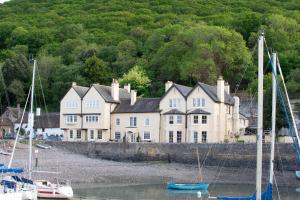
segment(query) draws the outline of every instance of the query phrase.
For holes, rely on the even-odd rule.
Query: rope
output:
[[[274,173],[274,180],[275,184],[278,197],[278,200],[281,200],[279,189],[277,183],[276,177]]]

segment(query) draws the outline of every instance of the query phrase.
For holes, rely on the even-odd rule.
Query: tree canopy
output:
[[[212,1],[156,0],[143,1],[115,0],[92,0],[88,1],[74,0],[54,0],[50,1],[34,0],[12,0],[0,5],[0,60],[3,76],[2,87],[6,92],[0,92],[1,103],[5,105],[16,105],[24,95],[28,93],[30,82],[31,66],[28,62],[28,58],[33,57],[37,59],[43,91],[36,93],[42,98],[43,94],[50,110],[59,110],[59,101],[74,81],[87,86],[93,83],[108,84],[112,78],[120,79],[124,74],[128,76],[137,70],[133,66],[139,66],[151,81],[147,90],[139,91],[145,96],[158,96],[162,94],[164,81],[169,80],[192,86],[197,80],[210,84],[215,84],[217,77],[221,74],[230,84],[232,89],[239,85],[240,90],[249,90],[248,85],[253,86],[256,69],[256,57],[255,46],[259,32],[263,30],[270,50],[279,51],[279,59],[283,68],[283,72],[288,81],[288,87],[299,94],[299,80],[294,78],[293,73],[298,73],[300,57],[300,18],[299,3],[295,1],[234,0],[230,1],[218,0]]]

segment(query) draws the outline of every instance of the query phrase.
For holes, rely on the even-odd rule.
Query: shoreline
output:
[[[55,172],[60,171],[60,174],[41,174],[33,173],[33,179],[46,179],[52,181],[56,178],[70,180],[73,185],[84,185],[94,184],[98,186],[117,185],[122,186],[135,185],[164,184],[170,181],[187,182],[197,182],[198,169],[196,164],[167,163],[161,162],[121,162],[98,159],[99,158],[90,158],[84,155],[74,153],[58,148],[54,147],[50,149],[40,149],[34,146],[32,151],[38,150],[38,168],[35,168],[35,154],[33,153],[33,170]],[[204,182],[210,183],[227,184],[255,184],[255,177],[256,170],[245,166],[245,168],[236,168],[222,167],[221,165],[218,167],[212,167],[208,166],[203,168]],[[300,183],[296,178],[294,171],[275,171],[275,175],[279,186],[299,187]],[[13,167],[24,167],[28,166],[28,152],[27,145],[22,144],[18,144],[18,148],[16,149]],[[6,164],[9,162],[9,156],[0,155],[0,160]],[[263,183],[266,183],[268,179],[268,171],[264,169]]]

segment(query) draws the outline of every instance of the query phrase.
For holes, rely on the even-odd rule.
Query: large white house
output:
[[[166,82],[165,87],[165,94],[160,98],[137,98],[136,91],[130,89],[130,84],[120,88],[118,83],[115,79],[110,86],[94,84],[90,87],[77,86],[74,82],[70,89],[61,101],[60,108],[60,128],[64,130],[64,139],[67,141],[94,141],[99,142],[116,141],[139,142],[183,143],[221,143],[243,133],[248,125],[248,120],[239,111],[239,98],[230,96],[229,86],[220,76],[215,87],[199,82],[193,87],[189,87],[177,84],[170,81]]]

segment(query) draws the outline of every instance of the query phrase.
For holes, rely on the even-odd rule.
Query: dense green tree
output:
[[[105,62],[104,62],[100,59],[95,56],[97,55],[93,55],[93,56],[89,58],[85,61],[85,65],[82,67],[81,72],[82,76],[92,84],[92,83],[96,83],[107,84],[109,80],[109,76],[110,76]]]
[[[147,95],[150,84],[150,82],[151,82],[146,73],[146,71],[140,66],[136,65],[131,69],[130,69],[128,73],[123,75],[122,78],[119,79],[120,84],[123,85],[130,84],[132,89],[138,90],[137,91],[138,95]]]
[[[9,93],[12,95],[16,103],[20,104],[21,103],[25,102],[25,97],[24,86],[22,82],[18,80],[14,79],[11,83],[8,88]]]

